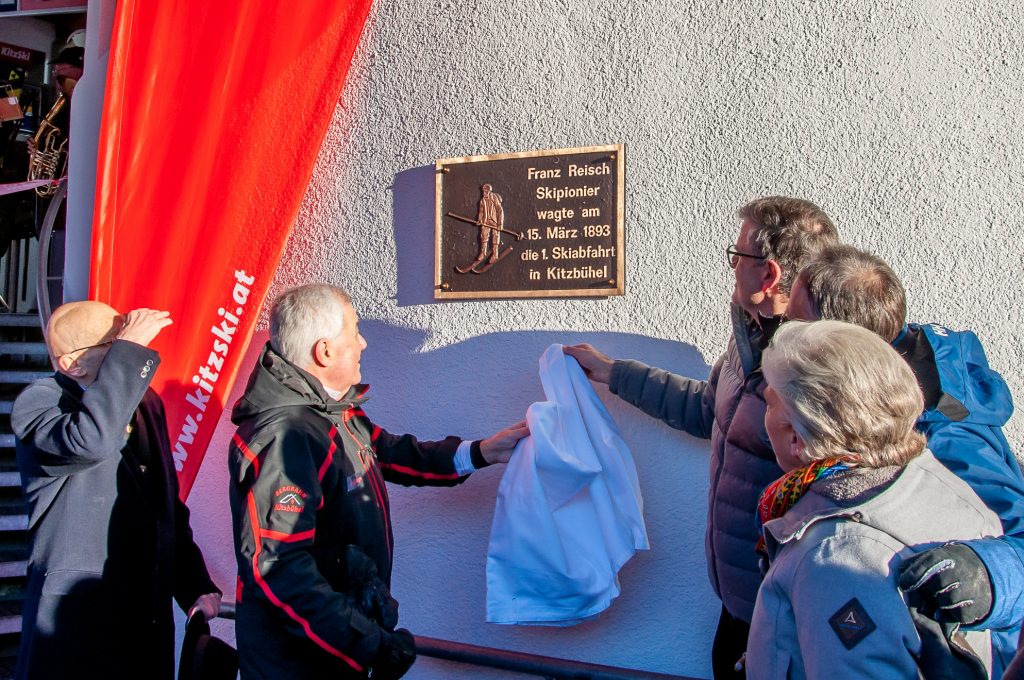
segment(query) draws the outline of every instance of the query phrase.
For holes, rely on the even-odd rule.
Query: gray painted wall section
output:
[[[1024,155],[1022,5],[1006,0],[973,5],[949,2],[652,2],[377,0],[273,289],[324,279],[348,288],[364,318],[364,376],[373,386],[367,412],[384,427],[430,437],[456,433],[477,438],[521,417],[529,403],[542,397],[535,362],[548,343],[588,341],[616,356],[635,358],[701,378],[726,345],[731,277],[723,250],[739,229],[734,210],[754,196],[779,193],[814,199],[833,216],[846,240],[888,258],[906,282],[912,319],[976,329],[1019,402],[1024,396],[1019,301],[1023,296],[1020,158]],[[708,445],[652,421],[601,390],[637,460],[653,550],[630,561],[621,574],[623,594],[599,620],[569,629],[510,628],[484,624],[484,562],[499,470],[486,470],[453,491],[391,488],[397,543],[395,586],[404,624],[420,634],[603,663],[708,677],[708,650],[719,607],[707,583],[703,553]],[[433,303],[432,296],[434,158],[620,142],[626,145],[627,296],[600,300],[508,301]],[[192,497],[198,534],[227,593],[234,585],[223,459],[231,428],[219,429]],[[409,677],[430,679],[455,677],[457,666],[423,660]],[[1019,451],[1024,430],[1018,417],[1006,432]],[[465,677],[511,677],[470,670]]]

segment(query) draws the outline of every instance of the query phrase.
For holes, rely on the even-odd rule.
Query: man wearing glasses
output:
[[[28,508],[30,555],[16,678],[172,678],[174,669],[174,632],[171,603],[173,597],[181,607],[200,607],[209,619],[219,612],[220,594],[210,578],[201,553],[192,538],[187,507],[178,499],[178,485],[170,451],[162,402],[149,387],[160,357],[147,346],[171,321],[167,312],[139,308],[124,316],[100,302],[74,302],[55,309],[47,328],[47,345],[57,372],[28,386],[17,398],[11,416],[19,468]]]
[[[643,411],[696,437],[711,439],[710,486],[706,547],[710,580],[723,605],[711,653],[715,679],[745,677],[741,662],[761,576],[755,547],[758,536],[755,520],[758,497],[765,487],[782,475],[764,428],[764,380],[760,370],[760,356],[785,314],[793,281],[803,264],[825,247],[838,243],[837,231],[829,217],[813,202],[787,197],[767,197],[754,200],[738,210],[741,226],[737,242],[725,250],[734,275],[732,302],[733,338],[706,381],[690,379],[634,361],[616,361],[587,344],[565,347],[565,352],[576,358],[592,380],[608,384],[611,391]]]

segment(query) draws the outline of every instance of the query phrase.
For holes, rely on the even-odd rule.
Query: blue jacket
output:
[[[989,367],[983,347],[975,334],[969,331],[954,331],[935,324],[909,324],[893,344],[913,368],[924,393],[925,409],[916,427],[928,438],[928,446],[938,460],[972,487],[985,504],[999,516],[1006,536],[966,542],[980,556],[990,573],[994,590],[994,605],[989,617],[977,627],[993,629],[993,677],[998,677],[1013,656],[1024,612],[1024,475],[1001,430],[1013,411],[1012,396],[1002,377]]]

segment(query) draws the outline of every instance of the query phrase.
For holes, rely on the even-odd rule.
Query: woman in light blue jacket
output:
[[[765,425],[784,476],[769,486],[761,496],[758,512],[763,534],[758,546],[769,567],[757,598],[746,657],[747,678],[916,678],[936,653],[947,655],[937,665],[960,664],[984,678],[991,663],[988,633],[962,633],[953,627],[923,641],[897,587],[899,563],[910,555],[949,540],[965,540],[1001,534],[999,519],[978,498],[976,494],[932,456],[914,425],[924,406],[921,391],[907,363],[877,335],[857,326],[832,320],[812,323],[790,322],[778,330],[761,363],[767,380]]]

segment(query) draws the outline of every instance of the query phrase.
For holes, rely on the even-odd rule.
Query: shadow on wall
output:
[[[483,438],[523,418],[532,403],[545,400],[538,373],[538,360],[549,345],[588,342],[615,358],[633,358],[691,378],[705,379],[711,370],[696,348],[684,343],[623,333],[595,332],[519,331],[481,335],[439,349],[421,352],[417,349],[429,339],[429,331],[399,327],[369,318],[360,321],[360,331],[368,343],[361,360],[363,381],[371,385],[366,411],[376,424],[393,433],[411,433],[422,439],[438,439],[451,434],[467,438]],[[685,438],[698,447],[706,446],[647,415],[611,394],[605,385],[595,386],[630,446],[645,445],[648,439]],[[473,499],[456,494],[437,504],[443,521],[456,521],[460,512],[480,512]],[[702,498],[698,496],[698,516],[703,514]]]
[[[392,194],[397,267],[398,272],[397,303],[399,307],[434,303],[433,293],[434,279],[434,223],[435,169],[432,165],[405,170],[395,175]],[[431,253],[429,257],[424,257],[424,252]]]
[[[407,417],[418,420],[425,411],[437,419],[428,436],[436,436],[438,426],[448,428],[467,436],[482,436],[523,416],[529,404],[544,398],[537,372],[539,358],[551,343],[573,344],[588,342],[615,358],[632,358],[689,377],[705,380],[711,370],[696,348],[686,343],[623,333],[564,331],[514,331],[481,335],[439,349],[422,352],[418,349],[429,341],[429,330],[404,328],[372,319],[362,319],[359,326],[368,346],[362,357],[362,379],[371,384],[372,411],[377,418],[386,417],[395,431],[412,431],[421,436],[429,434],[412,429]],[[608,390],[598,384],[598,394]]]

